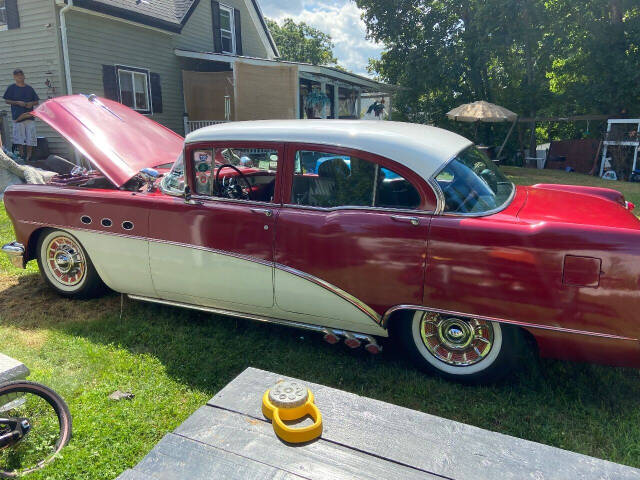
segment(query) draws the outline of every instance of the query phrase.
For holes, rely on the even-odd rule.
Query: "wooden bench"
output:
[[[308,444],[293,446],[280,441],[261,412],[261,395],[278,380],[289,378],[249,367],[199,409],[172,433],[166,435],[136,467],[123,473],[118,480],[189,479],[365,479],[453,479],[457,480],[550,479],[640,479],[640,470],[587,456],[497,433],[305,381],[314,394],[323,416],[324,431],[321,438]]]

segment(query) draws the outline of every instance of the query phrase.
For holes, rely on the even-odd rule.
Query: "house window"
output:
[[[222,46],[222,53],[228,53],[235,54],[236,50],[235,45],[234,16],[234,12],[232,8],[226,6],[220,5],[220,26]]]
[[[8,28],[7,23],[6,4],[5,0],[0,0],[0,30],[5,30]]]
[[[136,69],[129,67],[117,67],[119,90],[121,103],[141,113],[151,113],[149,86],[149,71],[142,69]]]

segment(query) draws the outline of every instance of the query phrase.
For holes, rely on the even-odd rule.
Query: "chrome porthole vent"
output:
[[[108,218],[104,218],[101,220],[101,224],[103,227],[107,227],[107,228],[112,226],[112,220]]]
[[[123,222],[122,223],[122,228],[125,230],[131,230],[135,227],[134,226],[133,222],[129,221],[125,221]]]
[[[80,220],[81,220],[81,223],[88,225],[92,223],[92,221],[91,217],[87,216],[88,215],[83,215]]]

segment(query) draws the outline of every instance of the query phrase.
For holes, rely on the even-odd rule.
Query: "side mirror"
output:
[[[159,176],[159,173],[155,169],[151,168],[145,168],[140,170],[139,174],[145,183],[147,187],[147,191],[150,192],[154,190],[155,183]]]
[[[191,189],[187,184],[184,188],[184,197],[185,203],[190,203],[192,198],[192,194]]]

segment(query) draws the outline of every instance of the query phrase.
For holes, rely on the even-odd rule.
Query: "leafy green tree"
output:
[[[267,21],[269,29],[280,52],[281,59],[291,61],[310,63],[316,65],[327,65],[336,66],[337,60],[333,54],[333,49],[334,45],[330,36],[315,28],[303,22],[297,23],[292,18],[285,18],[281,24],[269,19]]]
[[[522,116],[564,116],[590,113],[607,114],[619,112],[622,108],[640,115],[640,6],[637,0],[355,0],[363,13],[369,36],[385,45],[381,58],[370,62],[370,70],[383,80],[406,87],[397,94],[395,106],[401,117],[412,121],[437,123],[473,136],[473,126],[449,122],[444,115],[448,110],[463,103],[479,100],[494,102],[516,111]],[[538,124],[537,133],[549,138],[553,133],[578,134],[576,125]],[[486,141],[491,129],[483,125],[479,134]]]

